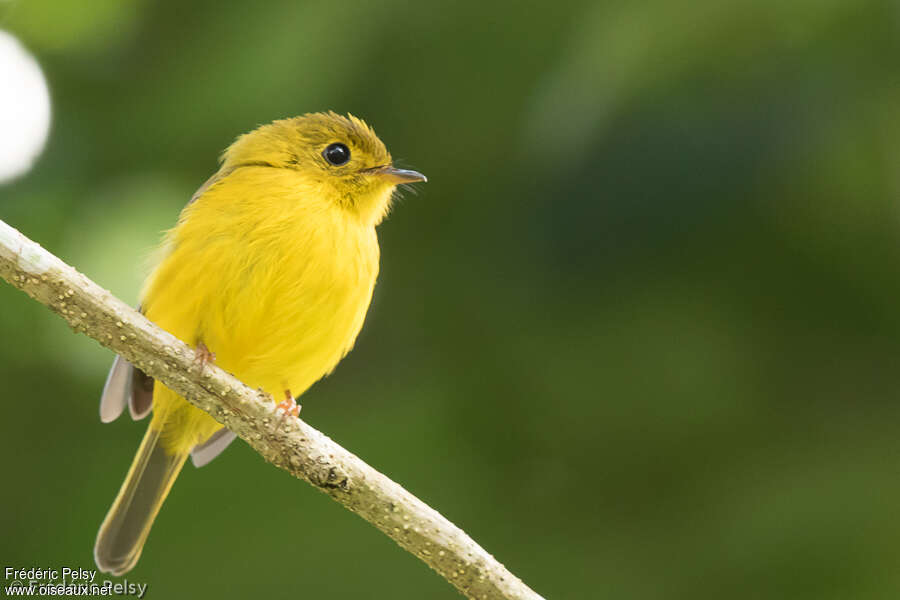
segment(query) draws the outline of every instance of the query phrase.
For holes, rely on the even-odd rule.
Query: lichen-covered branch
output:
[[[231,375],[210,364],[200,371],[191,347],[162,330],[101,287],[0,220],[0,276],[65,319],[73,330],[91,337],[175,391],[228,427],[270,462],[313,485],[366,520],[431,567],[467,597],[480,600],[541,598],[455,525],[394,482],[298,418],[283,418],[275,413],[272,398],[260,391],[251,389]]]

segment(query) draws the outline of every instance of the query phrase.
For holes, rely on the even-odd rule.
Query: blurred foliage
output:
[[[366,327],[352,355],[303,397],[304,417],[440,510],[547,598],[892,598],[900,594],[900,402],[900,310],[900,211],[900,12],[896,3],[873,0],[587,1],[411,3],[113,1],[91,2],[0,1],[0,23],[36,53],[52,86],[55,125],[45,154],[31,174],[0,189],[0,216],[130,302],[135,301],[147,254],[235,135],[275,118],[324,109],[353,112],[372,122],[395,156],[430,176],[417,195],[408,194],[380,230],[383,270]],[[151,597],[455,598],[453,589],[371,527],[237,444],[204,470],[185,469],[130,580],[149,582]],[[145,424],[100,425],[95,408],[111,355],[9,286],[0,286],[0,381],[5,409],[0,450],[6,458],[0,527],[3,565],[92,567],[93,537],[127,469]]]

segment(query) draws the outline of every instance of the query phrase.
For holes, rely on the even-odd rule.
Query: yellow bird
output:
[[[163,242],[162,260],[149,277],[141,294],[140,309],[149,319],[181,339],[196,346],[201,355],[247,383],[285,401],[278,406],[287,413],[298,414],[294,399],[331,371],[352,348],[368,310],[379,266],[379,248],[375,228],[388,212],[396,185],[427,180],[421,173],[395,168],[383,143],[363,120],[330,112],[279,120],[239,137],[224,153],[220,169],[196,192]],[[127,476],[98,533],[94,553],[100,570],[120,576],[136,564],[154,519],[189,454],[198,467],[210,461],[232,441],[235,435],[172,391],[116,357],[101,398],[100,413],[104,423],[116,419],[127,404],[134,419],[154,414]]]

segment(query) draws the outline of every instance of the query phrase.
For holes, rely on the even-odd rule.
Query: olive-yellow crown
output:
[[[313,183],[343,206],[356,208],[379,220],[387,210],[391,194],[395,185],[427,180],[421,173],[393,167],[390,153],[371,127],[362,120],[352,115],[345,116],[330,112],[309,114],[275,121],[239,137],[224,153],[221,172],[226,173],[245,166],[263,166],[295,170],[308,181]]]
[[[391,164],[391,156],[372,128],[362,120],[352,115],[344,116],[330,111],[326,113],[310,113],[292,118],[277,120],[239,137],[224,153],[224,166],[234,167],[256,163],[272,166],[293,168],[316,167],[331,175],[344,175],[361,169]],[[343,144],[349,151],[348,160],[335,165],[326,158],[325,151],[331,144]]]

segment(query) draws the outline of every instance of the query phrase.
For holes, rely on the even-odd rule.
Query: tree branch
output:
[[[299,419],[287,418],[281,426],[270,395],[254,390],[214,365],[208,365],[199,373],[193,349],[161,329],[101,287],[0,220],[0,276],[62,317],[76,333],[83,333],[117,353],[150,376],[157,379],[230,429],[270,462],[319,489],[350,510],[362,517],[440,574],[467,597],[474,600],[517,599],[537,600],[541,598],[456,526],[407,491],[323,434]]]

